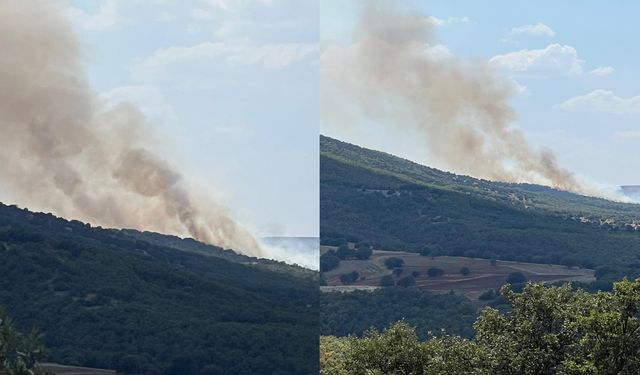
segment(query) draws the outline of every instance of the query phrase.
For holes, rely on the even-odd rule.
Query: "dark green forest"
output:
[[[360,335],[372,328],[380,330],[399,320],[403,320],[412,326],[417,327],[416,332],[419,338],[426,339],[430,332],[438,334],[443,328],[447,333],[459,335],[468,338],[473,336],[472,325],[477,315],[476,308],[463,296],[452,294],[435,294],[418,289],[392,288],[383,288],[373,291],[356,291],[348,293],[320,293],[320,330],[322,335],[329,336],[346,336],[350,334]]]
[[[152,374],[197,374],[206,367],[207,373],[234,374],[309,374],[318,372],[318,304],[317,277],[305,270],[271,261],[264,261],[227,253],[222,249],[181,242],[176,238],[154,236],[155,240],[144,240],[152,235],[129,231],[95,228],[77,221],[68,221],[54,216],[0,204],[0,302],[20,330],[27,331],[35,328],[42,332],[47,350],[47,360],[64,364],[117,369],[127,373]],[[169,244],[176,241],[202,251],[189,251]],[[218,251],[230,256],[220,257]]]
[[[367,242],[377,249],[419,252],[425,251],[433,255],[449,255],[595,268],[598,281],[591,289],[609,289],[613,281],[626,276],[634,278],[640,275],[640,233],[632,226],[633,220],[640,218],[640,205],[611,202],[603,199],[586,197],[535,185],[510,184],[480,180],[439,171],[379,152],[368,150],[325,137],[321,137],[321,194],[320,201],[321,223],[321,240],[323,244],[335,244],[345,240],[354,243]]]

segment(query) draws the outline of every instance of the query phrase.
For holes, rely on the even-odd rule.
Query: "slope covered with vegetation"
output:
[[[599,292],[594,294],[572,290],[569,286],[547,287],[541,284],[528,284],[520,294],[503,287],[502,294],[512,308],[505,314],[491,308],[485,309],[475,322],[475,339],[469,340],[453,335],[440,335],[424,340],[419,339],[413,327],[404,322],[396,323],[384,331],[372,330],[359,338],[354,336],[343,338],[327,336],[321,338],[321,374],[332,375],[400,374],[407,375],[445,374],[450,375],[572,374],[589,375],[612,374],[631,375],[640,373],[640,319],[640,280],[632,282],[626,280],[615,284],[613,292]]]
[[[44,340],[49,352],[48,360],[66,364],[118,369],[130,373],[194,374],[205,368],[211,373],[254,374],[288,374],[317,373],[318,298],[317,281],[311,277],[300,277],[283,265],[275,273],[258,265],[274,265],[269,261],[250,260],[230,254],[227,258],[205,253],[213,248],[189,243],[192,249],[198,246],[202,251],[178,250],[186,242],[150,234],[134,235],[129,231],[94,228],[80,222],[61,219],[49,214],[34,213],[14,206],[0,205],[0,301],[21,329],[37,328],[44,333]]]
[[[597,288],[610,288],[611,282],[624,276],[637,277],[640,273],[640,232],[633,227],[640,217],[640,206],[578,195],[540,186],[494,182],[460,176],[419,165],[384,153],[369,150],[325,137],[321,137],[321,240],[323,244],[333,245],[345,240],[356,243],[365,242],[378,249],[420,252],[424,251],[434,255],[450,255],[596,268]]]
[[[347,336],[351,334],[360,335],[372,328],[382,330],[394,322],[402,320],[415,327],[418,337],[425,339],[429,336],[429,332],[439,333],[443,328],[448,333],[470,338],[473,334],[472,325],[477,315],[476,308],[463,296],[452,294],[435,294],[416,289],[394,288],[381,288],[374,291],[356,291],[348,293],[333,292],[320,294],[320,330],[322,335],[331,336]]]

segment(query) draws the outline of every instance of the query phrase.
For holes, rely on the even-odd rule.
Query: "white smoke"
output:
[[[324,44],[321,65],[321,107],[324,126],[335,129],[354,128],[373,121],[384,124],[400,136],[418,133],[428,147],[428,156],[455,172],[482,178],[512,182],[528,182],[548,185],[561,189],[583,194],[596,194],[595,190],[580,181],[569,171],[559,166],[553,153],[547,150],[536,150],[527,141],[522,131],[515,126],[516,114],[508,103],[512,95],[513,84],[509,80],[499,78],[485,61],[462,62],[458,60],[444,47],[435,43],[433,18],[426,15],[401,12],[395,9],[392,2],[380,1],[366,1],[362,9],[353,45]]]
[[[2,198],[27,207],[110,227],[129,227],[191,236],[201,241],[259,256],[264,254],[255,238],[231,218],[225,207],[197,193],[180,174],[179,169],[154,152],[145,118],[137,108],[131,105],[109,106],[91,88],[85,75],[78,43],[60,2],[49,0],[5,0],[0,3],[0,125],[0,173]]]

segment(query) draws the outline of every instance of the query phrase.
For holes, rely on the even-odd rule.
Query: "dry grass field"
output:
[[[471,299],[476,299],[483,293],[491,289],[499,289],[506,281],[510,273],[520,272],[530,281],[551,283],[561,281],[573,281],[590,282],[595,280],[594,271],[589,269],[569,268],[564,266],[503,261],[497,261],[493,266],[490,260],[484,259],[446,256],[432,257],[424,256],[414,253],[383,251],[375,251],[369,260],[351,260],[341,261],[338,267],[323,274],[328,286],[322,287],[322,291],[351,291],[360,289],[369,290],[379,286],[382,277],[393,273],[384,264],[385,260],[391,257],[401,258],[404,262],[402,273],[399,278],[410,275],[414,272],[419,273],[414,288],[421,288],[436,292],[447,292],[452,291],[466,296]],[[343,285],[340,280],[340,276],[354,271],[358,272],[359,280],[349,285]],[[431,268],[438,268],[444,271],[443,276],[429,277],[426,272]],[[466,277],[460,273],[461,267],[466,267],[471,271]]]

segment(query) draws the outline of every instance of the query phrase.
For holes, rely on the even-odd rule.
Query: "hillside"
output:
[[[469,300],[462,296],[451,294],[436,294],[415,289],[393,288],[383,288],[373,291],[356,291],[349,293],[334,292],[321,294],[320,299],[321,306],[320,325],[320,334],[335,336],[361,335],[370,328],[381,330],[400,320],[419,328],[418,335],[423,339],[444,329],[449,333],[469,337],[473,336],[472,324],[476,317],[478,311]]]
[[[382,152],[370,150],[321,135],[321,155],[349,164],[375,171],[380,174],[395,177],[404,182],[417,184],[481,196],[486,199],[519,207],[539,210],[599,225],[605,222],[612,227],[636,226],[640,222],[640,204],[621,203],[595,197],[584,196],[539,185],[507,183],[484,180],[462,175],[458,175],[425,166]]]
[[[600,287],[606,287],[610,282],[623,276],[637,277],[640,269],[640,235],[635,226],[640,219],[640,205],[614,202],[603,199],[583,196],[536,185],[500,183],[447,173],[380,152],[369,150],[326,137],[321,137],[321,240],[323,244],[334,245],[345,239],[350,242],[363,242],[371,244],[375,249],[416,252],[426,250],[435,255],[449,255],[595,268]]]
[[[187,252],[224,259],[232,262],[270,271],[286,273],[309,279],[317,279],[317,272],[297,265],[293,265],[280,261],[253,257],[238,253],[230,249],[223,249],[219,247],[203,243],[190,238],[181,238],[176,236],[144,231],[145,232],[129,229],[123,229],[120,232],[129,237],[147,242],[155,245],[167,247]],[[283,243],[300,241],[296,238],[281,238]],[[263,241],[268,244],[272,243],[277,245],[277,241],[268,242],[272,238],[268,238]],[[317,238],[314,239],[310,238],[302,241],[315,241],[317,250]]]
[[[318,298],[317,283],[307,270],[270,261],[252,259],[193,241],[147,233],[97,228],[78,222],[0,204],[0,304],[24,331],[34,326],[43,332],[49,352],[49,361],[69,365],[117,369],[125,363],[152,373],[159,371],[175,374],[197,373],[205,366],[235,374],[286,374],[317,373]],[[277,271],[266,270],[277,265]]]

